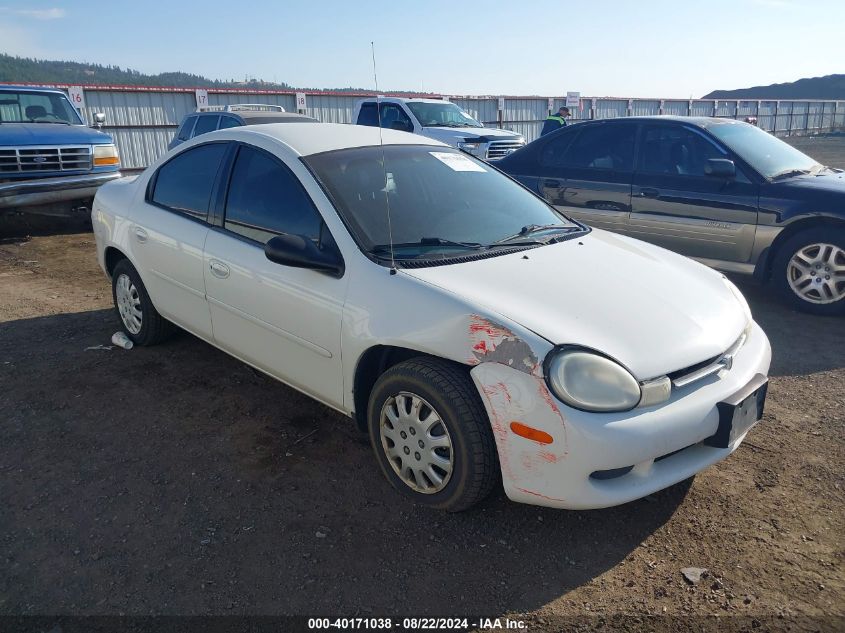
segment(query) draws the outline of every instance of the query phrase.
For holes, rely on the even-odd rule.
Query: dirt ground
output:
[[[93,235],[73,232],[0,240],[0,615],[326,615],[339,616],[520,614],[532,630],[558,630],[582,623],[588,630],[632,629],[659,624],[682,630],[715,614],[720,627],[753,630],[841,630],[845,621],[845,503],[845,330],[842,319],[811,317],[785,309],[758,286],[739,281],[771,342],[774,353],[766,415],[735,455],[688,481],[645,499],[612,509],[584,512],[551,510],[510,503],[500,491],[476,510],[452,516],[411,505],[391,489],[378,470],[367,440],[346,418],[263,376],[188,334],[180,334],[161,346],[131,350],[99,349],[118,328],[107,280],[96,265]],[[680,573],[685,566],[707,568],[704,578],[693,586]]]

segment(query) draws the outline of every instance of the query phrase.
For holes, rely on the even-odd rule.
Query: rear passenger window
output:
[[[196,126],[194,130],[193,137],[216,130],[219,116],[199,116]]]
[[[227,145],[223,143],[211,143],[192,148],[179,154],[159,168],[155,178],[154,188],[150,197],[151,201],[158,205],[202,219],[206,221],[213,186]]]
[[[357,124],[375,127],[378,127],[378,111],[376,103],[363,103],[358,118]]]
[[[265,243],[275,235],[282,234],[302,235],[319,242],[322,219],[298,180],[288,168],[264,152],[247,146],[241,146],[233,169],[227,197],[224,228],[228,230],[258,242]]]
[[[225,129],[235,127],[240,125],[239,121],[233,117],[227,116],[221,116],[219,125],[218,129]]]
[[[540,155],[540,163],[542,166],[553,167],[563,166],[563,160],[567,150],[570,146],[578,132],[573,130],[568,131],[558,134],[545,144]]]
[[[196,116],[191,116],[186,118],[179,130],[177,136],[178,139],[182,141],[188,140],[191,136],[192,130],[197,118]]]
[[[613,123],[611,124],[585,124],[562,158],[561,166],[579,168],[588,168],[627,171],[633,171],[634,141],[636,126],[630,123]]]

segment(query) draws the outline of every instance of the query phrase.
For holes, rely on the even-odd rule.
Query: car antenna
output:
[[[376,93],[377,115],[377,119],[379,134],[379,141],[381,152],[384,181],[384,189],[387,214],[388,232],[391,263],[390,274],[395,275],[397,271],[395,261],[394,248],[390,212],[390,205],[385,153],[384,148],[382,133],[380,109],[380,97],[377,79],[375,51],[373,41],[371,41],[372,61],[374,78],[374,82]]]

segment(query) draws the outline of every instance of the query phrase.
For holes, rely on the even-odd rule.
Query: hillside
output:
[[[253,79],[242,81],[233,80],[228,81],[212,80],[202,76],[183,72],[168,72],[150,75],[131,69],[124,69],[118,66],[83,63],[78,62],[24,58],[0,53],[0,83],[68,84],[73,85],[122,85],[219,88],[250,88],[268,90],[289,90],[294,88],[286,83],[276,83]],[[345,92],[349,91],[360,92],[364,89],[348,87],[350,88],[326,88],[327,91]]]
[[[792,82],[730,90],[715,90],[704,96],[703,99],[817,99],[824,100],[845,99],[845,74],[835,74],[821,77],[805,78]]]

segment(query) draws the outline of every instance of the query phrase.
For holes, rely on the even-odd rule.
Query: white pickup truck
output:
[[[487,161],[496,161],[525,145],[525,137],[512,131],[495,128],[487,128],[455,104],[448,101],[437,99],[412,99],[393,97],[373,97],[358,101],[352,120],[355,124],[377,127],[380,121],[383,128],[410,132],[431,138],[463,150]]]

